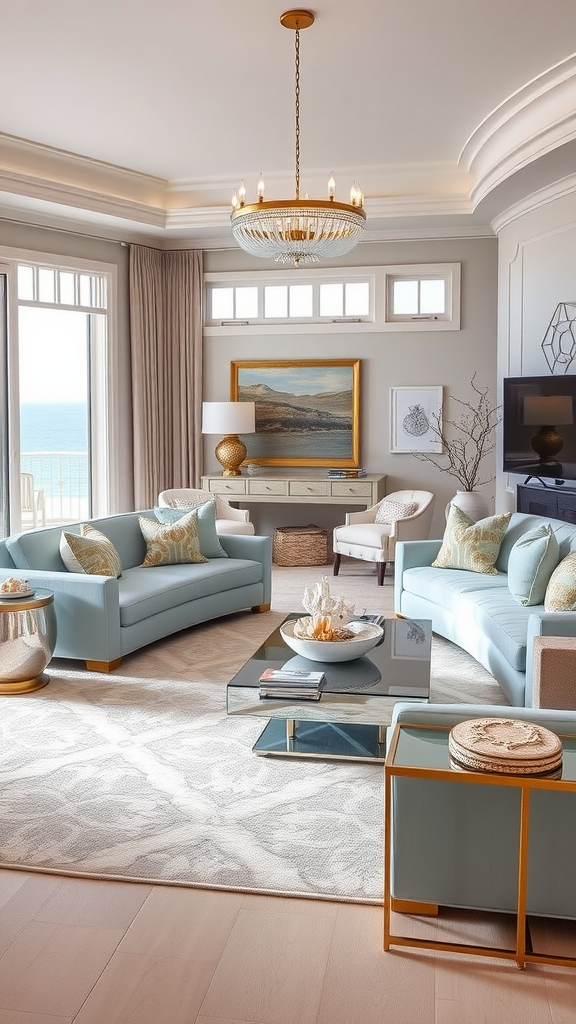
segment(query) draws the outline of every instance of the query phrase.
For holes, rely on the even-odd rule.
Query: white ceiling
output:
[[[147,237],[167,246],[189,240],[206,246],[231,243],[228,203],[242,177],[251,200],[263,170],[269,199],[294,196],[294,34],[281,27],[278,16],[290,5],[283,0],[49,0],[0,2],[0,216],[49,224],[74,224],[115,237]],[[316,23],[301,34],[301,190],[323,199],[331,170],[337,179],[337,197],[346,200],[353,177],[358,180],[365,194],[370,237],[492,230],[505,209],[560,178],[569,184],[576,167],[576,2],[570,0],[411,0],[319,0],[312,8]]]

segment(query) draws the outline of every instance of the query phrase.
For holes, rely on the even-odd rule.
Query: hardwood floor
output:
[[[576,1017],[576,971],[533,964],[521,972],[510,962],[423,951],[382,951],[382,912],[380,907],[98,880],[0,870],[0,1024],[240,1024],[443,1024],[573,1024]],[[447,928],[454,937],[472,934],[504,942],[512,923],[504,916],[471,921],[462,913],[448,919],[413,922],[416,929]],[[538,924],[539,940],[551,949],[555,941],[576,955],[576,927],[549,922]]]

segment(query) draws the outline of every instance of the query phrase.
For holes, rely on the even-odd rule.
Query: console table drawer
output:
[[[260,479],[248,479],[248,494],[255,495],[288,496],[288,480],[267,479],[262,478]]]
[[[371,497],[372,493],[372,483],[365,481],[339,481],[331,483],[331,494],[334,496],[351,497],[349,496]]]
[[[316,480],[318,481],[292,480],[289,484],[289,494],[293,496],[309,497],[311,496],[326,497],[330,494],[329,485],[329,481]]]
[[[243,495],[246,494],[246,479],[239,477],[237,478],[210,478],[209,485],[209,490],[214,493],[223,494]]]

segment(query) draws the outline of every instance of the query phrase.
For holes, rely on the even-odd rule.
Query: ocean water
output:
[[[20,423],[21,443],[21,471],[33,473],[36,487],[43,487],[46,495],[55,497],[59,495],[74,497],[88,496],[89,490],[88,467],[88,423],[87,406],[83,403],[27,403],[21,405]],[[56,457],[55,453],[73,453]],[[42,457],[29,453],[44,453]]]

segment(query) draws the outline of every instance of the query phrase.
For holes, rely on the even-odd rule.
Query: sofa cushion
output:
[[[505,532],[510,520],[510,514],[498,515],[475,522],[458,507],[451,503],[441,548],[433,564],[435,568],[452,569],[466,569],[477,573],[497,575],[495,564]]]
[[[202,563],[159,566],[152,570],[140,566],[125,570],[119,584],[120,622],[122,627],[131,626],[151,616],[177,607],[188,602],[262,582],[262,563],[247,559],[229,558],[206,561]]]
[[[196,511],[192,510],[173,524],[162,524],[145,517],[139,517],[139,523],[146,545],[146,554],[141,566],[150,567],[188,563],[198,563],[208,561],[200,550]]]
[[[194,508],[194,513],[197,518],[197,526],[201,553],[207,558],[222,557],[229,557],[221,545],[216,531],[215,502],[211,500]],[[175,523],[189,513],[190,509],[166,507],[154,507],[154,514],[159,522],[165,524]]]
[[[89,524],[80,524],[80,534],[62,531],[59,546],[61,556],[65,566],[71,572],[107,576],[120,577],[122,570],[120,556],[112,543],[106,536]]]
[[[542,604],[551,575],[559,561],[559,547],[558,542],[549,524],[543,524],[518,539],[512,548],[508,562],[508,584],[510,592],[519,604],[528,606]]]
[[[544,602],[545,611],[552,612],[573,610],[576,606],[576,552],[572,552],[559,563],[551,575],[545,595]]]
[[[470,632],[474,634],[481,632],[494,644],[509,664],[517,671],[525,671],[528,618],[532,612],[532,608],[518,604],[509,591],[506,574],[491,575],[472,573],[465,570],[455,570],[448,572],[428,566],[406,569],[403,574],[403,590],[417,595],[433,605],[440,605],[450,617],[457,619],[464,633],[469,622]]]

